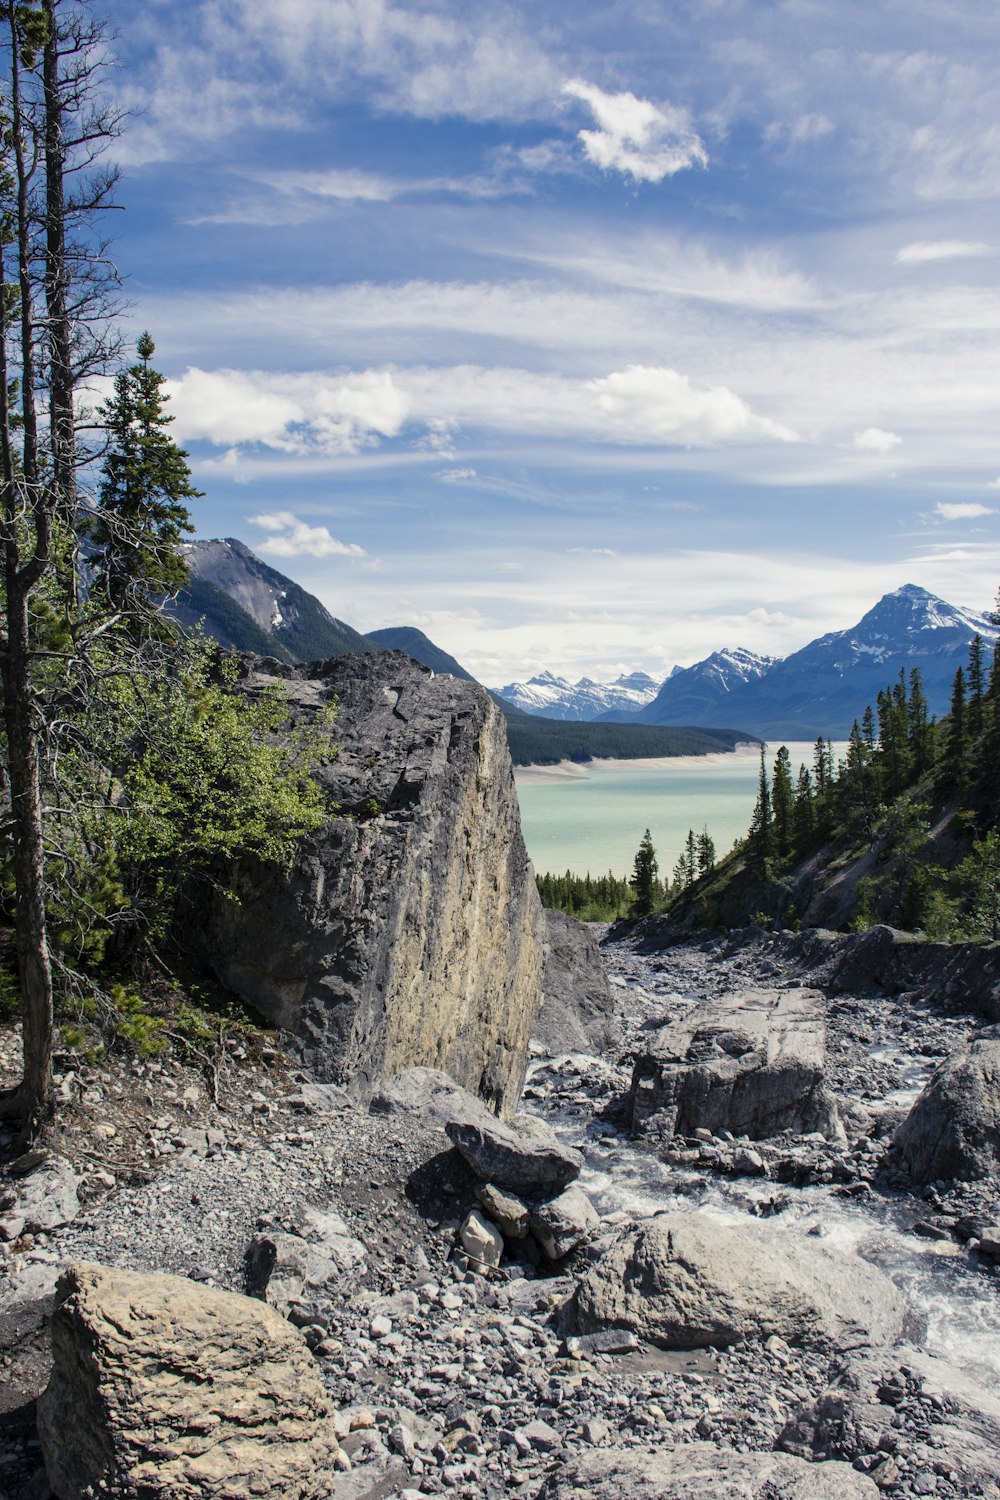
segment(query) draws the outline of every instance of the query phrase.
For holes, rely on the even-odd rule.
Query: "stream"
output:
[[[632,1066],[622,1056],[642,1047],[642,1033],[661,1020],[725,990],[757,983],[781,984],[775,973],[736,973],[690,946],[651,956],[617,943],[602,949],[624,1024],[625,1044],[614,1060],[575,1053],[532,1061],[525,1091],[526,1106],[539,1109],[565,1143],[583,1151],[586,1161],[579,1183],[604,1218],[641,1219],[661,1211],[703,1213],[734,1224],[766,1221],[775,1235],[819,1239],[832,1248],[861,1257],[882,1269],[904,1294],[922,1332],[918,1344],[943,1364],[938,1372],[943,1390],[953,1389],[987,1410],[1000,1410],[1000,1278],[984,1260],[949,1238],[922,1237],[913,1227],[929,1218],[928,1202],[915,1196],[877,1192],[851,1198],[827,1182],[792,1188],[766,1178],[734,1177],[665,1162],[603,1114],[628,1087]],[[906,1109],[914,1101],[949,1042],[972,1029],[976,1018],[908,1009],[905,1026],[891,1013],[896,1001],[859,1001],[872,1015],[873,1042],[860,1044],[880,1089],[880,1106]]]

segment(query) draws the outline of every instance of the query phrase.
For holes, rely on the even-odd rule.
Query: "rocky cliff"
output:
[[[442,1069],[504,1114],[515,1106],[523,1081],[528,1041],[540,1007],[544,921],[523,839],[503,718],[484,690],[472,683],[435,675],[397,652],[375,652],[293,667],[258,658],[248,668],[248,692],[277,681],[288,697],[294,719],[309,721],[332,701],[340,706],[330,735],[339,752],[318,773],[338,813],[304,843],[289,875],[248,866],[240,873],[238,902],[210,902],[202,934],[207,958],[221,981],[293,1037],[315,1075],[363,1092],[376,1077],[419,1064]]]

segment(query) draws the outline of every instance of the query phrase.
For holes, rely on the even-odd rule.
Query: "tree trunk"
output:
[[[25,1139],[33,1139],[52,1111],[53,998],[44,901],[44,856],[37,739],[29,674],[28,599],[9,546],[6,569],[8,648],[3,657],[4,717],[8,743],[16,893],[15,927],[22,1008],[24,1069],[21,1085],[0,1097],[0,1117],[20,1119]]]

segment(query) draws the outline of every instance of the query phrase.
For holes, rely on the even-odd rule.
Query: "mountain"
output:
[[[238,539],[230,538],[183,543],[182,550],[190,571],[189,583],[169,608],[182,625],[193,626],[203,620],[206,632],[225,646],[258,652],[288,662],[325,659],[353,651],[371,651],[373,647],[366,637],[332,616],[314,596],[262,561]]]
[[[381,649],[399,650],[439,674],[447,674],[463,680],[477,681],[455,658],[437,646],[421,631],[414,627],[387,627],[367,633],[367,639]]]
[[[992,644],[999,633],[983,615],[949,604],[919,586],[908,584],[882,598],[850,629],[826,634],[786,658],[771,660],[740,650],[719,653],[668,679],[655,699],[629,722],[655,724],[702,722],[745,729],[766,739],[847,738],[853,721],[900,672],[919,667],[931,713],[947,713],[955,670],[967,665],[969,644],[976,633]]]
[[[588,678],[582,678],[575,684],[546,670],[525,683],[513,682],[498,690],[499,696],[525,713],[554,720],[590,722],[609,714],[622,715],[636,713],[652,701],[656,694],[658,683],[642,671],[622,675],[612,683],[600,683]]]

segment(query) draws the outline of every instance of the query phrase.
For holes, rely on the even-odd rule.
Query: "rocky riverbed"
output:
[[[845,1127],[834,1139],[812,1132],[771,1141],[730,1139],[703,1129],[689,1137],[631,1136],[628,1101],[634,1066],[656,1028],[729,991],[821,986],[824,977],[778,940],[643,950],[634,940],[605,946],[621,1043],[599,1056],[537,1048],[523,1104],[584,1158],[579,1182],[602,1217],[592,1237],[553,1267],[530,1238],[508,1242],[500,1269],[480,1275],[458,1240],[469,1211],[482,1209],[476,1175],[434,1118],[402,1109],[376,1115],[291,1071],[280,1057],[234,1059],[214,1080],[184,1064],[61,1063],[66,1126],[54,1159],[6,1183],[0,1326],[5,1378],[0,1497],[47,1497],[29,1404],[47,1379],[45,1337],[39,1321],[59,1266],[84,1259],[141,1271],[166,1271],[235,1292],[269,1280],[271,1297],[302,1330],[334,1407],[343,1460],[331,1480],[336,1500],[446,1493],[464,1497],[730,1494],[737,1497],[1000,1496],[1000,1300],[994,1260],[977,1249],[977,1231],[1000,1220],[995,1183],[931,1184],[914,1196],[885,1152],[890,1133],[935,1066],[982,1023],[954,995],[946,1008],[914,995],[833,994],[827,1016],[827,1076]],[[651,1217],[665,1210],[733,1232],[745,1225],[775,1244],[849,1259],[887,1273],[880,1317],[897,1298],[905,1318],[897,1339],[844,1349],[822,1336],[767,1334],[668,1349],[636,1332],[576,1332],[564,1308],[607,1248],[646,1232]],[[24,1186],[41,1171],[51,1178],[26,1215]]]

